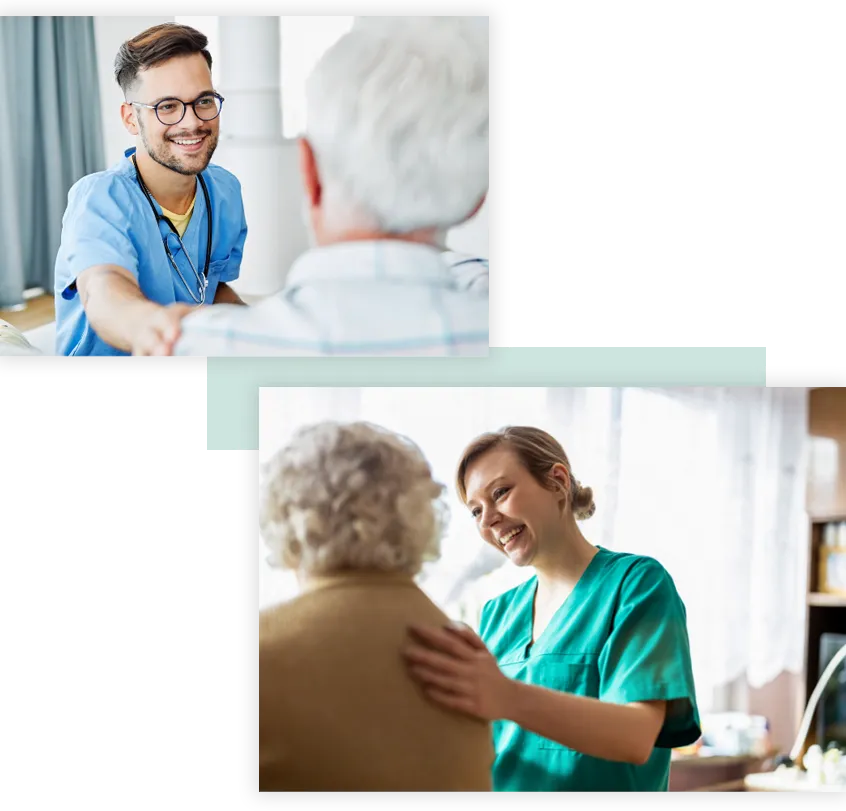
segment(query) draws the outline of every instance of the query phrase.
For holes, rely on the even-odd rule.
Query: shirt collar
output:
[[[386,281],[403,281],[421,284],[451,285],[453,281],[440,249],[429,245],[398,240],[384,239],[376,240],[344,242],[309,250],[294,262],[288,275],[287,286],[300,286],[319,281],[347,281],[351,280]]]

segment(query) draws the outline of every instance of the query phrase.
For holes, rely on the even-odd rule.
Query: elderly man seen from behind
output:
[[[260,613],[259,790],[332,791],[489,790],[493,753],[490,724],[435,707],[409,678],[400,655],[409,623],[445,624],[447,618],[416,585],[413,579],[425,560],[437,557],[446,507],[421,450],[405,438],[368,423],[325,423],[303,429],[266,465],[260,511],[261,532],[274,561],[297,572],[301,595]]]
[[[299,146],[308,225],[314,247],[295,262],[281,291],[249,308],[217,307],[186,317],[176,354],[231,355],[483,355],[488,353],[488,258],[459,256],[443,249],[445,231],[471,219],[483,204],[488,188],[488,66],[487,27],[469,23],[467,18],[435,17],[392,17],[357,25],[324,54],[307,83],[307,128]]]

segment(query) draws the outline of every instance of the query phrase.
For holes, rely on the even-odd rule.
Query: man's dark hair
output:
[[[211,70],[212,56],[206,48],[208,41],[206,36],[192,27],[174,23],[166,23],[149,28],[121,45],[115,60],[115,77],[125,96],[137,79],[139,72],[167,61],[175,57],[190,55],[197,53],[202,54]]]

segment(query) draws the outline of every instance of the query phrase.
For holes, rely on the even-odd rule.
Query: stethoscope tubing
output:
[[[141,176],[133,154],[132,159],[138,182],[151,208],[157,223],[164,221],[172,233],[176,235],[185,256],[196,278],[200,293],[199,298],[195,295],[183,276],[177,264],[170,251],[165,238],[164,243],[166,251],[173,267],[194,301],[202,305],[205,301],[206,290],[208,286],[208,275],[213,235],[212,222],[212,212],[208,190],[202,174],[197,175],[205,199],[207,215],[207,241],[204,268],[202,276],[198,273],[176,228],[170,219],[157,211],[152,198]]]

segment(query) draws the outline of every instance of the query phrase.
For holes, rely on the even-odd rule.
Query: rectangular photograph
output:
[[[846,791],[846,604],[842,576],[846,533],[846,389],[779,388],[283,387],[260,389],[259,494],[259,789],[263,791]]]
[[[488,17],[243,16],[239,17],[6,17],[0,18],[0,137],[6,146],[0,158],[0,237],[6,253],[0,272],[0,355],[389,356],[483,356],[488,354]]]

